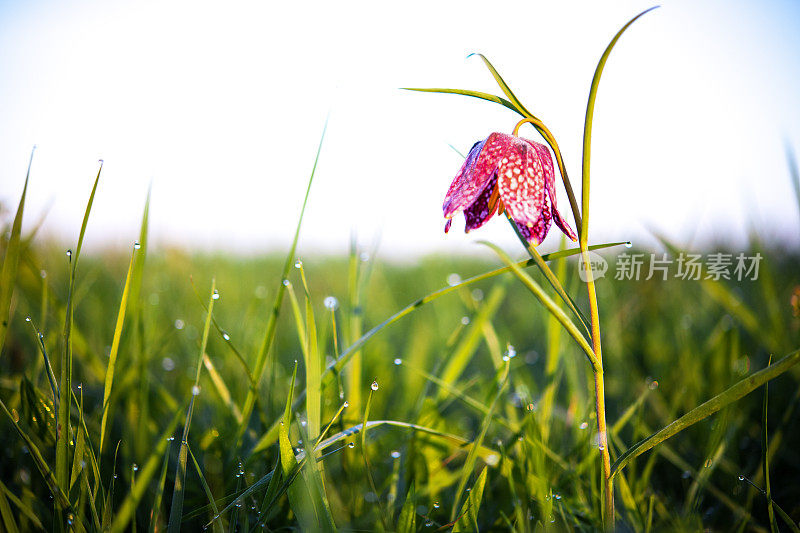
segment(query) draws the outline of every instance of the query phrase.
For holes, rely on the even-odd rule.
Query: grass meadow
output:
[[[587,159],[581,180],[581,204],[570,202],[581,243],[551,237],[541,249],[498,250],[495,260],[434,256],[399,265],[355,244],[338,256],[296,256],[296,245],[303,232],[301,213],[291,250],[262,257],[198,254],[183,249],[149,249],[147,205],[136,242],[129,251],[81,252],[100,171],[91,190],[81,231],[69,251],[22,227],[25,194],[3,221],[0,302],[0,524],[3,531],[598,531],[797,531],[800,517],[800,369],[800,253],[753,234],[743,250],[714,246],[692,251],[662,239],[663,249],[674,259],[685,253],[761,254],[758,276],[716,280],[706,265],[696,278],[614,279],[621,254],[652,253],[616,243],[591,243],[610,266],[605,278],[582,282],[576,258],[587,255],[589,175]],[[502,104],[535,125],[555,153],[570,199],[574,199],[553,135],[523,106],[487,60],[483,60],[505,96],[441,89]],[[627,24],[604,53],[591,87],[583,152],[588,155],[594,97],[605,60]]]

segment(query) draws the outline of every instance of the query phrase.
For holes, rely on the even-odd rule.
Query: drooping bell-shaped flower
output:
[[[492,132],[488,138],[474,145],[448,190],[443,206],[444,215],[446,219],[445,232],[449,230],[454,215],[463,210],[466,221],[466,233],[480,227],[496,213],[501,214],[505,211],[516,224],[523,237],[534,245],[540,244],[546,236],[553,221],[573,241],[578,238],[557,210],[556,202],[554,166],[549,150],[545,145],[513,135]]]

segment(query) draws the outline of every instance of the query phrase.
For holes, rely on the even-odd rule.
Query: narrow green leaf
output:
[[[414,487],[414,483],[412,480],[399,516],[396,529],[397,533],[416,533],[416,501]]]
[[[0,522],[4,526],[3,530],[9,533],[15,533],[20,532],[6,496],[8,489],[0,479]]]
[[[306,405],[308,436],[313,441],[320,435],[321,423],[321,390],[322,386],[321,379],[321,365],[315,317],[310,293],[302,264],[298,263],[305,296],[306,334],[305,344],[306,348],[304,352],[306,358],[305,363],[306,369]]]
[[[637,19],[658,6],[643,11],[634,17],[619,30],[606,48],[597,65],[591,85],[584,124],[582,170],[582,195],[580,240],[582,245],[586,245],[588,241],[588,232],[590,185],[590,173],[591,139],[595,101],[600,80],[603,70],[612,50],[621,36]]]
[[[214,512],[214,518],[218,517],[220,513],[210,488],[203,475],[202,470],[194,455],[191,450],[191,448],[187,446],[187,448],[196,472],[200,480],[205,493],[210,505]],[[213,531],[222,533],[223,529],[219,521],[217,520],[212,520],[212,525]]]
[[[454,533],[464,531],[479,531],[477,517],[481,502],[485,485],[488,469],[484,467],[470,491],[468,496],[464,502],[453,530]]]
[[[312,169],[290,251],[287,255],[277,293],[269,319],[264,338],[257,354],[253,373],[255,381],[251,386],[246,397],[242,412],[242,422],[238,428],[235,440],[237,448],[240,444],[242,437],[249,422],[258,392],[258,385],[261,381],[266,368],[267,360],[275,335],[278,317],[286,288],[283,281],[287,279],[293,264],[301,227],[320,155],[327,127],[327,120],[321,137]]]
[[[0,355],[3,349],[11,317],[11,299],[16,282],[20,251],[20,238],[24,207],[35,146],[31,154],[22,194],[18,206],[12,226],[5,255],[0,273]]]
[[[510,363],[507,361],[505,366],[501,371],[498,387],[488,411],[483,420],[479,434],[475,439],[471,447],[461,471],[460,479],[457,486],[455,498],[451,514],[450,521],[455,522],[458,517],[459,507],[467,482],[474,472],[479,454],[479,450],[482,445],[492,420],[492,416],[498,401],[504,394],[507,386]],[[477,517],[477,507],[472,514]],[[471,527],[466,529],[477,531],[477,528],[473,529]],[[485,481],[485,470],[483,476]],[[482,493],[482,483],[480,487]],[[470,500],[468,499],[465,504]],[[478,483],[480,483],[480,477]]]
[[[652,435],[629,448],[612,464],[611,473],[612,477],[633,459],[690,426],[704,419],[728,405],[740,399],[767,382],[775,378],[788,370],[800,361],[800,350],[796,350],[777,362],[743,379],[719,394],[695,408]]]
[[[131,282],[136,252],[136,248],[132,251],[120,304],[118,310],[111,348],[109,354],[109,358],[106,375],[104,383],[104,389],[102,414],[98,455],[102,456],[104,445],[109,409],[109,399],[113,384],[115,367],[121,339]]]
[[[488,69],[503,92],[509,100],[516,108],[521,115],[532,118],[536,118],[531,112],[527,110],[518,98],[514,94],[508,85],[493,66],[489,60],[482,54],[478,53],[474,53],[467,57],[475,55],[481,58]]]
[[[163,458],[161,470],[158,480],[155,494],[149,515],[150,519],[148,529],[148,533],[155,533],[159,525],[159,521],[161,506],[164,490],[171,446],[167,445],[163,454]]]
[[[199,392],[199,384],[202,367],[202,359],[206,351],[214,302],[219,296],[215,286],[215,280],[212,280],[210,295],[199,355],[196,365],[196,374],[182,435],[178,458],[178,462],[173,489],[173,496],[167,529],[169,533],[179,533],[183,512],[183,503],[185,492],[185,484],[188,456],[188,436],[193,414],[194,404]]]

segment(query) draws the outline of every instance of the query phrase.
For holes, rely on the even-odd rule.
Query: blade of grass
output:
[[[90,213],[95,196],[101,173],[103,164],[101,160],[91,193],[86,208],[75,253],[68,252],[71,263],[68,292],[65,313],[65,320],[63,336],[63,357],[61,362],[60,393],[58,426],[59,430],[59,437],[56,443],[56,479],[60,487],[67,487],[69,482],[68,463],[68,458],[70,435],[70,408],[72,385],[72,343],[73,303],[76,272]]]
[[[741,380],[721,393],[688,412],[649,437],[628,448],[614,463],[611,468],[611,475],[613,476],[635,458],[690,426],[704,419],[728,405],[742,398],[767,382],[777,377],[791,368],[800,361],[800,350],[796,350],[775,363]]]
[[[109,411],[109,398],[111,394],[117,357],[122,333],[130,288],[137,247],[134,247],[131,256],[122,295],[120,304],[118,310],[111,348],[109,354],[109,360],[104,385],[104,389],[100,435],[100,439],[98,452],[98,456],[102,457],[105,439],[106,429]]]
[[[762,416],[762,462],[768,513],[771,531],[773,533],[777,533],[778,529],[774,510],[770,480],[769,460],[768,453],[769,446],[768,429],[768,405],[769,383],[764,383],[764,394]],[[768,367],[771,362],[771,355],[768,361]]]
[[[321,394],[321,365],[315,318],[311,296],[302,263],[298,262],[300,274],[304,291],[305,301],[306,329],[305,348],[306,400],[307,430],[310,439],[315,440],[319,436],[321,427],[321,409],[322,405]]]
[[[205,493],[211,507],[213,509],[215,519],[220,514],[210,488],[203,475],[202,470],[193,453],[191,447],[187,446],[188,451],[196,472],[200,480]],[[212,520],[212,525],[213,531],[222,533],[223,529],[218,520]]]
[[[8,489],[0,479],[0,522],[4,526],[3,530],[9,533],[18,533],[19,529],[6,496]]]
[[[488,468],[484,467],[470,491],[468,496],[464,502],[453,530],[454,533],[464,531],[479,531],[477,519],[478,512],[482,499],[487,476]]]
[[[20,237],[25,201],[35,147],[31,154],[22,194],[18,206],[12,226],[5,255],[0,273],[0,353],[1,355],[11,318],[11,299],[16,282],[20,253]]]
[[[489,427],[491,423],[492,417],[498,401],[505,391],[507,385],[510,366],[510,361],[506,361],[498,380],[498,389],[494,396],[487,413],[482,422],[480,432],[470,447],[470,450],[462,468],[460,479],[456,491],[455,498],[450,518],[450,522],[455,522],[457,518],[463,493],[468,480],[475,470],[477,462],[479,449],[482,445]],[[474,516],[477,517],[477,507],[474,511]],[[486,468],[483,477],[485,481],[485,474]],[[476,484],[480,482],[480,478]]]
[[[155,495],[153,499],[153,503],[149,514],[150,518],[148,529],[148,533],[155,533],[158,528],[161,505],[166,481],[166,475],[168,467],[171,446],[167,445],[163,454],[164,455]],[[179,420],[177,416],[175,420]]]
[[[303,219],[321,150],[327,127],[327,120],[321,137],[312,169],[291,247],[286,259],[276,297],[271,312],[263,341],[256,357],[253,374],[255,381],[249,390],[243,408],[242,422],[237,431],[235,441],[236,448],[240,446],[242,437],[249,422],[258,392],[258,385],[261,381],[266,367],[268,357],[275,335],[278,317],[286,288],[283,281],[287,279],[289,272],[292,267]]]
[[[199,354],[196,366],[196,374],[194,383],[191,393],[191,399],[188,407],[179,450],[178,461],[173,489],[173,496],[167,529],[169,533],[179,533],[182,519],[185,488],[186,466],[188,458],[188,437],[195,401],[199,393],[199,383],[202,367],[202,360],[206,350],[211,323],[211,317],[215,300],[219,297],[215,285],[215,280],[212,279],[211,290]]]

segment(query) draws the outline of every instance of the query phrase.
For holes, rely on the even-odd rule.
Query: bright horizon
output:
[[[445,237],[440,203],[462,160],[451,146],[463,152],[493,131],[510,132],[518,117],[500,106],[460,96],[406,92],[399,87],[449,87],[501,93],[480,60],[466,55],[479,51],[490,59],[525,105],[546,122],[560,143],[576,193],[580,194],[580,148],[587,93],[597,60],[615,31],[651,2],[581,3],[579,7],[525,3],[493,11],[471,4],[403,4],[402,8],[368,3],[277,5],[236,2],[215,10],[211,4],[142,2],[133,6],[95,2],[0,4],[0,95],[4,103],[0,131],[0,201],[12,211],[19,200],[31,147],[37,144],[23,226],[29,229],[47,212],[43,233],[74,244],[100,157],[105,163],[87,234],[87,248],[128,247],[136,238],[148,188],[152,183],[151,236],[155,246],[175,244],[191,249],[260,253],[289,245],[324,123],[329,122],[301,236],[301,253],[346,253],[352,232],[366,246],[379,239],[379,255],[402,257],[431,252],[450,254],[477,253],[480,238],[513,247],[514,236],[500,219],[464,236],[462,216]],[[592,153],[591,242],[631,240],[636,244],[652,244],[651,229],[682,243],[742,242],[751,228],[790,247],[800,246],[800,217],[786,158],[787,144],[800,153],[800,8],[791,2],[737,3],[679,1],[667,4],[641,18],[622,36],[605,68],[596,104]],[[561,213],[570,213],[562,185],[558,187]],[[559,245],[556,228],[545,241],[545,250]],[[520,134],[539,141],[533,129],[526,125]]]

